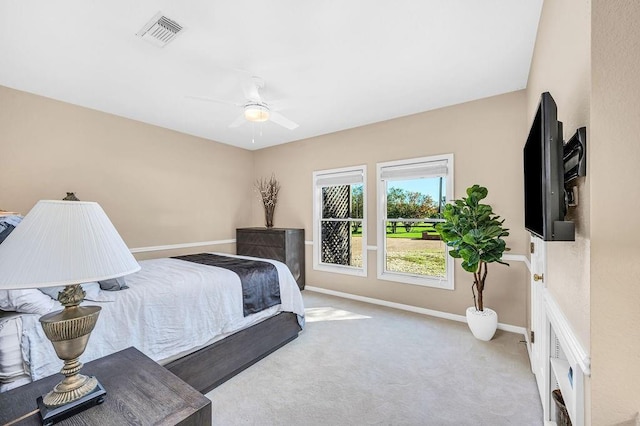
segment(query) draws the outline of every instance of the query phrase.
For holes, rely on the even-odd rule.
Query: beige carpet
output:
[[[307,326],[297,339],[207,394],[212,401],[213,425],[542,425],[542,410],[534,378],[531,372],[525,344],[520,342],[524,336],[498,330],[492,342],[480,342],[473,337],[465,324],[334,297],[308,291],[303,291],[307,314]]]

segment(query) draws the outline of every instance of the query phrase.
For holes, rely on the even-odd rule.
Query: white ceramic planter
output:
[[[475,307],[469,307],[466,311],[466,316],[468,325],[474,336],[475,337],[480,340],[487,341],[491,340],[494,335],[497,328],[498,320],[497,313],[493,310],[485,307],[483,311],[477,311]]]

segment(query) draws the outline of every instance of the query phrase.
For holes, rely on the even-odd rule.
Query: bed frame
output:
[[[296,338],[301,329],[298,323],[297,315],[289,312],[282,312],[248,328],[240,331],[195,352],[169,363],[165,367],[183,380],[202,393],[206,393]]]

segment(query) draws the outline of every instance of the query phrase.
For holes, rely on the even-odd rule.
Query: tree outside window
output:
[[[446,200],[451,196],[453,159],[451,155],[396,161],[378,164],[378,197],[382,202],[378,203],[378,242],[383,247],[378,247],[378,278],[393,281],[444,288],[453,288],[452,263],[448,258],[446,245],[441,240],[433,225],[441,220],[440,213]]]

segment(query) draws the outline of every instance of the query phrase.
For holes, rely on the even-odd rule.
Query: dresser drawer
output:
[[[266,232],[244,231],[237,231],[237,243],[240,244],[275,247],[281,248],[285,248],[285,234],[282,232]]]
[[[237,243],[237,254],[241,255],[264,258],[270,259],[277,260],[284,263],[286,262],[286,255],[284,249],[276,247],[263,246],[257,245],[247,244],[241,243]]]

